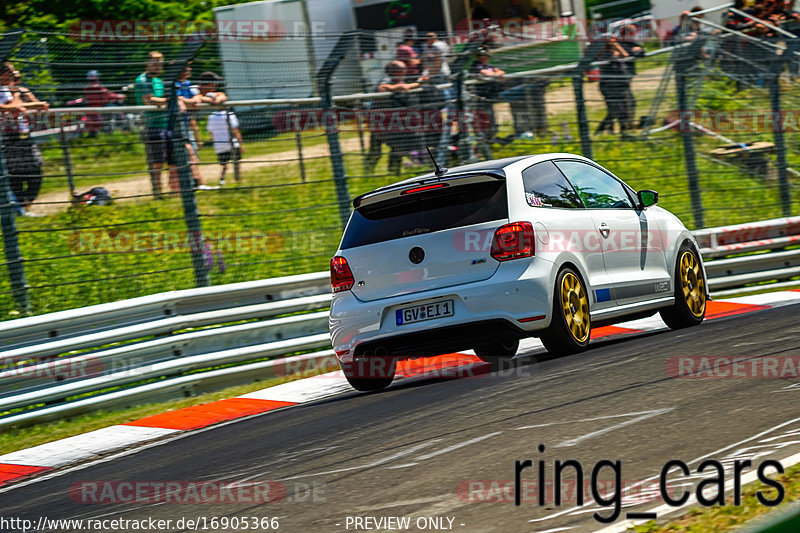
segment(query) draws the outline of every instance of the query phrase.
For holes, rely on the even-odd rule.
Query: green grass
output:
[[[148,172],[144,147],[138,133],[118,132],[102,133],[95,138],[83,137],[69,139],[68,144],[72,171],[76,192],[83,192],[108,180],[122,181],[144,175]],[[43,170],[45,177],[41,193],[64,191],[64,200],[68,199],[68,184],[66,164],[62,147],[58,141],[52,140],[41,146],[45,163]],[[252,134],[245,137],[246,158],[257,159],[284,152],[292,153],[291,157],[296,157],[297,143],[295,133],[281,133],[273,135]],[[303,132],[301,136],[302,150],[328,143],[323,130],[316,129]],[[209,144],[200,148],[198,156],[202,162],[217,163],[213,148]],[[342,140],[355,138],[359,135],[354,130],[342,133]],[[204,129],[204,125],[201,120],[198,125],[203,140],[210,140]]]
[[[707,508],[694,508],[679,518],[664,525],[658,525],[655,520],[631,529],[638,533],[670,533],[674,532],[695,533],[711,531],[728,531],[744,525],[756,518],[781,509],[791,502],[800,500],[800,465],[796,465],[787,469],[785,473],[775,478],[784,486],[785,492],[784,502],[780,506],[773,508],[762,506],[757,499],[756,493],[761,490],[766,498],[776,498],[776,490],[767,487],[759,482],[752,483],[745,486],[742,493],[742,505],[738,506],[730,505]]]

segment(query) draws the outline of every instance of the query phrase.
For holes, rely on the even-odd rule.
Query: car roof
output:
[[[532,157],[528,155],[489,160],[453,167],[447,169],[447,175],[453,175],[463,173],[473,173],[484,172],[492,174],[498,174],[503,175],[503,169],[511,164]],[[414,182],[424,178],[435,177],[435,172],[428,173],[401,181],[390,186],[398,185],[409,182]]]
[[[443,176],[452,176],[460,174],[471,174],[484,173],[505,176],[504,168],[524,160],[530,160],[530,164],[552,159],[563,158],[572,158],[585,159],[584,157],[576,154],[564,153],[546,153],[544,154],[535,154],[518,156],[489,160],[448,168],[447,173]],[[430,172],[425,174],[420,175],[387,185],[374,190],[388,189],[422,180],[436,177],[434,172]]]

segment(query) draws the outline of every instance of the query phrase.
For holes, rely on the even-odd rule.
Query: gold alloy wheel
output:
[[[705,282],[702,269],[699,262],[693,253],[689,251],[685,251],[681,256],[679,266],[679,270],[681,287],[685,301],[689,310],[695,317],[699,317],[703,316],[706,303]]]
[[[589,320],[589,307],[586,293],[579,279],[572,272],[568,272],[562,277],[561,288],[561,298],[562,310],[566,324],[573,338],[580,343],[585,342],[588,338],[590,333]]]

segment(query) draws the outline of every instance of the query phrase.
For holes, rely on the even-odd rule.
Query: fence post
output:
[[[695,228],[705,228],[704,213],[701,191],[697,166],[693,134],[693,127],[690,120],[689,103],[687,92],[687,77],[690,69],[698,63],[699,58],[703,57],[702,50],[709,37],[698,36],[692,40],[684,47],[676,49],[672,54],[671,58],[674,68],[677,101],[680,118],[679,126],[684,152],[684,161],[686,169]]]
[[[780,90],[780,74],[785,64],[792,59],[800,44],[800,39],[795,38],[790,41],[781,55],[774,62],[772,68],[772,77],[770,87],[771,110],[773,119],[774,130],[773,132],[776,151],[776,162],[782,211],[784,217],[791,217],[791,192],[788,174],[788,164],[786,154],[786,146],[783,128],[783,121],[777,119],[782,117]]]
[[[15,206],[11,199],[10,179],[5,157],[5,141],[2,130],[0,128],[0,229],[2,233],[6,262],[12,294],[17,310],[22,314],[30,314],[30,307],[28,289],[19,242],[15,218]],[[0,66],[10,57],[12,51],[23,34],[23,30],[15,30],[4,34],[0,40]]]
[[[70,201],[75,204],[75,185],[71,157],[63,123],[62,116],[58,115],[59,125],[59,137],[62,149],[70,194]]]
[[[240,165],[242,146],[239,145],[238,149],[232,149],[233,158],[234,182],[238,183],[240,180]],[[234,132],[234,128],[232,126],[231,117],[232,111],[226,107],[225,110],[226,121],[230,142],[233,147],[234,143],[239,144]]]
[[[178,171],[181,197],[188,236],[191,260],[194,271],[195,283],[196,287],[204,287],[210,285],[208,265],[206,261],[205,247],[199,215],[197,207],[193,179],[185,146],[187,141],[184,129],[180,125],[178,98],[175,83],[181,73],[203,44],[202,42],[190,42],[185,44],[174,61],[169,66],[164,75],[166,93],[168,98],[167,111],[168,119],[167,130],[171,135],[170,140],[175,161]]]
[[[790,186],[787,169],[788,165],[786,155],[786,147],[783,129],[781,124],[776,121],[772,121],[775,126],[773,132],[776,151],[776,162],[782,211],[783,216],[787,217],[791,216],[791,195]],[[776,73],[773,77],[770,85],[771,101],[771,109],[773,117],[781,117],[780,87],[779,82],[780,74]]]
[[[577,67],[571,72],[571,76],[575,98],[576,106],[576,110],[582,154],[589,159],[593,159],[593,151],[592,147],[590,127],[586,111],[586,103],[583,89],[584,77],[584,73],[592,67],[592,63],[597,59],[605,48],[607,43],[605,39],[600,39],[590,43],[578,63]]]
[[[705,227],[702,199],[697,167],[692,127],[689,119],[690,115],[687,108],[688,103],[686,91],[686,71],[682,69],[676,69],[675,78],[678,106],[680,117],[680,130],[684,151],[684,159],[687,175],[694,222],[697,229]]]
[[[343,228],[347,225],[350,215],[350,195],[348,189],[347,180],[338,132],[338,120],[326,120],[326,134],[328,142],[340,219]],[[356,32],[347,32],[340,37],[317,75],[319,80],[318,87],[324,116],[328,116],[334,108],[331,91],[332,77],[338,65],[343,59],[354,41],[357,34]]]
[[[295,129],[295,137],[298,155],[299,168],[301,176],[301,179],[304,183],[306,180],[306,175],[302,149],[302,136],[301,136],[299,124],[296,124]],[[363,147],[363,140],[362,142],[362,149]]]
[[[582,155],[593,160],[593,154],[589,123],[586,111],[586,104],[583,89],[583,70],[577,70],[572,73],[572,81],[576,104],[576,111],[578,124]]]
[[[464,163],[473,159],[469,125],[467,122],[466,103],[466,96],[465,75],[463,71],[459,71],[456,80],[456,115],[458,127],[458,142],[457,157],[458,163]]]

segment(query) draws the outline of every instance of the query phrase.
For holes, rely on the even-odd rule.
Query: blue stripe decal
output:
[[[610,301],[611,299],[610,288],[595,290],[595,296],[596,302],[603,302]]]

